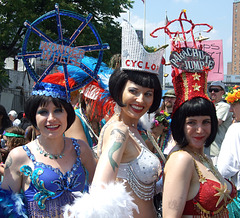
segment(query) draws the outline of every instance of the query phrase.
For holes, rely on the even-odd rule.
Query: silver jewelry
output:
[[[47,152],[41,148],[39,143],[39,139],[36,139],[35,141],[37,146],[37,150],[46,157],[49,157],[51,159],[59,159],[57,158],[61,159],[63,158],[65,149],[65,137],[64,139],[64,146],[62,152],[59,154],[51,154]]]
[[[114,108],[114,112],[115,114],[119,114],[120,116],[121,111],[121,107],[120,106],[116,104]]]

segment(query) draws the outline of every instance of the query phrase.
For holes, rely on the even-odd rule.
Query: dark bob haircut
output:
[[[6,110],[4,106],[2,105],[0,105],[0,115],[2,115],[2,122],[1,120],[2,124],[2,129],[0,129],[0,133],[2,134],[5,129],[12,126],[12,121],[10,120]]]
[[[153,74],[139,71],[123,70],[119,68],[114,71],[109,80],[109,90],[112,97],[117,103],[120,107],[124,107],[125,106],[122,101],[122,95],[124,87],[128,80],[129,80],[140,86],[154,89],[154,94],[153,103],[150,108],[148,112],[149,113],[156,111],[159,107],[161,101],[162,91],[161,87],[160,82],[156,74]]]
[[[24,107],[25,114],[27,118],[32,124],[35,128],[38,128],[36,122],[36,116],[37,110],[39,106],[45,106],[49,103],[51,102],[57,107],[62,108],[62,107],[66,110],[67,114],[67,126],[66,130],[71,126],[75,119],[75,113],[71,103],[67,103],[67,102],[63,100],[58,98],[54,98],[50,96],[38,95],[34,95],[36,96],[30,96],[27,100]]]
[[[204,98],[198,97],[197,97],[187,101],[180,106],[173,115],[171,123],[171,128],[173,137],[180,147],[182,148],[188,145],[188,142],[184,133],[184,125],[187,117],[194,116],[210,116],[211,120],[211,133],[207,140],[206,139],[205,147],[209,147],[214,140],[216,136],[218,128],[218,122],[216,114],[216,112],[214,104],[210,101]]]

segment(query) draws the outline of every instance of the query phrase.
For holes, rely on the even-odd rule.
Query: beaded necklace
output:
[[[164,139],[162,143],[161,143],[163,135],[159,136],[157,142],[158,140],[158,144],[162,152],[164,152],[165,149],[168,142],[169,138],[171,134],[170,124],[168,127],[168,130],[166,134],[164,134]]]
[[[169,140],[169,138],[171,134],[171,127],[170,129],[171,121],[171,114],[167,113],[162,110],[160,113],[160,115],[156,118],[158,122],[162,123],[165,120],[168,124],[167,129],[167,133],[163,134],[160,135],[157,140],[158,145],[163,153]]]
[[[205,155],[202,155],[196,152],[192,152],[194,153],[194,155],[198,156],[200,161],[207,169],[208,170],[212,172],[213,174],[219,181],[221,184],[221,180],[222,180],[219,173],[210,161]]]
[[[37,149],[40,153],[41,154],[45,155],[43,156],[45,157],[49,157],[51,159],[58,159],[58,158],[62,159],[64,155],[65,147],[65,137],[64,139],[64,146],[62,152],[59,154],[51,154],[47,152],[41,148],[39,143],[39,139],[37,139],[35,140],[37,147]]]

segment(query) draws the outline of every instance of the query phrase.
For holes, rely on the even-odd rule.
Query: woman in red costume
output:
[[[216,135],[218,125],[215,108],[213,104],[205,93],[207,89],[206,84],[207,73],[203,72],[199,73],[182,72],[173,76],[173,82],[177,97],[174,107],[171,126],[173,137],[177,144],[170,153],[164,169],[163,207],[163,218],[196,217],[217,217],[221,218],[228,217],[228,211],[226,207],[236,195],[236,188],[232,183],[224,179],[213,165],[211,160],[204,154],[204,146],[209,147]]]
[[[163,208],[163,218],[196,217],[218,217],[220,218],[229,217],[227,208],[226,207],[236,195],[236,189],[234,185],[228,181],[224,179],[213,165],[212,161],[204,154],[204,146],[208,147],[214,140],[217,132],[218,124],[215,107],[206,94],[208,72],[214,68],[214,61],[206,52],[201,57],[195,54],[203,54],[201,42],[204,38],[199,38],[197,43],[194,36],[194,28],[197,26],[203,26],[207,27],[206,33],[211,31],[213,27],[208,24],[202,23],[194,24],[191,20],[187,19],[186,10],[182,10],[178,19],[170,21],[163,27],[158,28],[150,34],[154,37],[155,32],[162,29],[169,35],[171,42],[171,50],[170,61],[172,65],[172,73],[173,83],[176,95],[176,99],[173,110],[171,126],[172,135],[177,144],[170,153],[164,169]],[[177,22],[180,26],[180,30],[175,28],[169,29],[170,24]],[[188,44],[187,39],[189,33],[192,37],[192,44]],[[186,31],[184,25],[188,27]],[[201,68],[198,64],[202,63]]]

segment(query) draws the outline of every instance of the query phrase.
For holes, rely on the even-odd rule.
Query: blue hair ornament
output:
[[[37,83],[33,88],[32,95],[50,96],[54,98],[58,98],[64,100],[68,102],[69,100],[67,99],[69,99],[67,95],[65,87],[56,84],[48,83],[40,82],[42,83]]]

